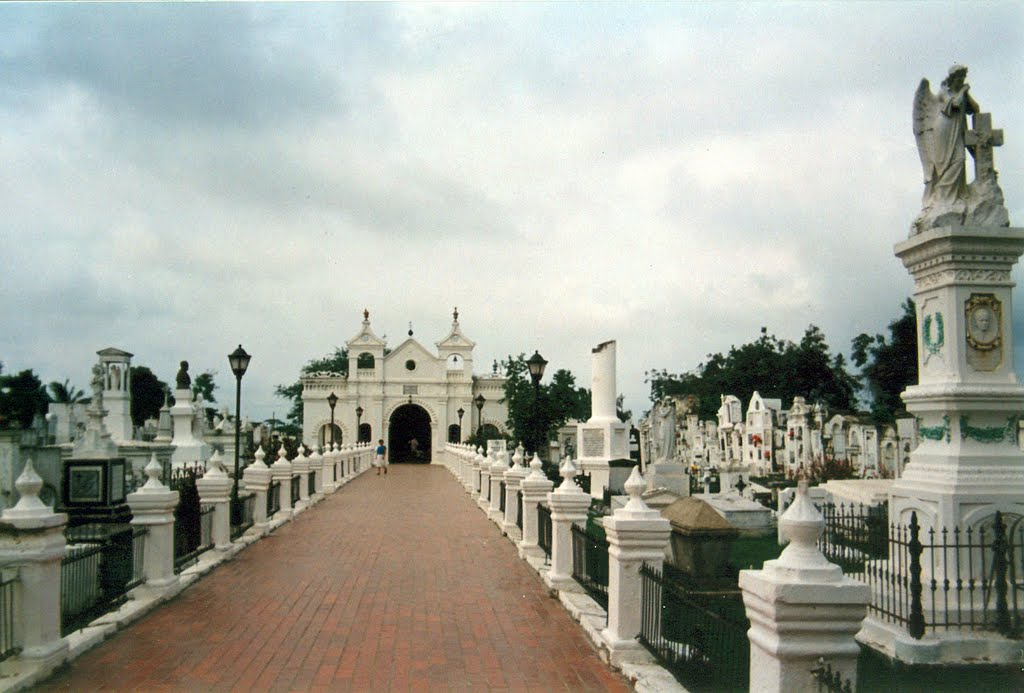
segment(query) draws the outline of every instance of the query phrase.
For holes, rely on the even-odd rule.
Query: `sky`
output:
[[[184,358],[195,373],[215,370],[218,402],[233,406],[234,381],[226,357],[240,343],[254,357],[243,382],[243,415],[260,420],[286,411],[273,386],[296,381],[301,367],[356,335],[366,307],[376,332],[397,347],[410,327],[428,349],[447,334],[456,305],[464,333],[476,342],[476,372],[488,372],[492,360],[539,350],[553,369],[568,368],[589,388],[593,346],[617,339],[617,386],[636,415],[649,408],[648,370],[690,371],[709,354],[756,339],[761,328],[797,342],[809,324],[820,326],[834,352],[848,353],[853,336],[884,331],[914,287],[893,250],[920,209],[922,174],[911,127],[912,96],[923,76],[936,89],[953,62],[967,64],[972,95],[1006,135],[994,158],[1012,224],[1024,225],[1024,3],[489,3],[212,3],[18,4],[0,5],[0,234],[5,262],[0,285],[0,357],[6,374],[31,367],[45,381],[66,379],[86,390],[97,350],[117,346],[170,383]],[[1024,364],[1024,300],[1015,289],[1016,360]]]

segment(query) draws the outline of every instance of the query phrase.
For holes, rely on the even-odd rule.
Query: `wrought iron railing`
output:
[[[695,691],[748,690],[750,647],[747,635],[750,623],[746,618],[740,592],[697,592],[687,587],[676,570],[667,564],[662,572],[645,564],[640,569],[642,592],[642,616],[640,642],[689,689]]]
[[[254,523],[254,514],[256,497],[255,493],[250,493],[239,496],[239,502],[242,508],[240,524],[231,526],[230,535],[232,542],[246,532]]]
[[[608,603],[608,577],[609,567],[608,550],[609,544],[607,540],[589,533],[583,527],[573,524],[571,528],[573,555],[572,576],[598,604],[607,609]]]
[[[5,575],[0,581],[0,662],[20,652],[21,648],[17,646],[14,604],[17,579],[17,574],[12,571],[12,575]]]
[[[66,556],[62,559],[61,578],[61,605],[62,635],[66,635],[86,625],[93,619],[106,611],[107,603],[101,588],[100,577],[100,564],[104,545],[97,543],[68,545]]]
[[[307,476],[307,492],[308,496],[312,497],[316,492],[316,486],[315,482],[316,474],[315,470],[311,469]]]
[[[552,536],[553,532],[551,516],[551,510],[542,503],[538,503],[536,508],[538,519],[538,545],[544,552],[546,560],[550,560],[552,548]]]
[[[504,513],[506,509],[506,481],[499,481],[499,508],[500,512]]]
[[[1024,633],[1024,521],[1018,517],[1008,524],[998,511],[989,522],[964,530],[959,528],[922,531],[915,511],[909,525],[878,526],[878,515],[860,509],[836,511],[825,505],[826,530],[819,545],[827,558],[841,566],[847,576],[863,581],[873,589],[869,610],[876,618],[904,627],[912,638],[921,639],[927,631],[956,629],[991,630],[1012,638],[1021,638]]]
[[[301,480],[300,476],[296,474],[291,477],[290,484],[290,495],[292,508],[300,500],[301,490]]]
[[[516,496],[516,525],[521,532],[523,529],[523,495],[521,490],[518,490]]]
[[[268,488],[266,503],[266,513],[268,520],[280,510],[280,494],[281,486],[280,481],[276,481],[271,482]]]
[[[213,547],[212,525],[215,509],[214,505],[202,505],[198,517],[198,537],[192,528],[186,525],[186,521],[180,518],[175,523],[175,544],[174,567],[175,573],[180,572],[197,563],[200,555]]]
[[[61,580],[61,601],[62,631],[65,635],[86,625],[94,618],[122,604],[128,591],[142,583],[144,576],[144,547],[147,531],[145,527],[122,524],[105,524],[91,523],[68,528],[64,531],[68,542],[67,553],[62,561]]]

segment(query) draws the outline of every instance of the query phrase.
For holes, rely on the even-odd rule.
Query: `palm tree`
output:
[[[50,396],[53,402],[58,403],[76,403],[85,400],[85,392],[71,385],[69,379],[65,379],[63,383],[56,381],[52,381],[49,385]]]

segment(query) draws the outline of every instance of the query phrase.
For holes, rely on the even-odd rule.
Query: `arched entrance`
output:
[[[409,403],[400,407],[393,412],[389,421],[388,445],[389,463],[430,463],[432,444],[430,415],[419,405]]]

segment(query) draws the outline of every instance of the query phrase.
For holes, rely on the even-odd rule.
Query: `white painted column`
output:
[[[299,476],[299,499],[294,510],[298,512],[307,508],[311,505],[308,489],[308,481],[310,470],[310,465],[308,453],[304,449],[302,445],[300,445],[297,456],[292,462],[293,474]]]
[[[324,460],[320,452],[318,447],[314,447],[313,451],[309,458],[310,471],[314,476],[314,495],[310,502],[315,503],[323,498],[324,492],[323,470]]]
[[[254,529],[261,534],[266,532],[269,527],[267,512],[267,497],[272,477],[271,469],[264,462],[266,454],[260,445],[255,453],[255,461],[243,471],[243,480],[246,491],[255,493],[253,518],[254,522]]]
[[[293,475],[293,466],[287,459],[285,447],[283,443],[279,449],[277,459],[271,467],[272,480],[279,483],[279,505],[280,509],[276,515],[278,520],[285,520],[290,518],[293,513],[291,499],[291,479]]]
[[[517,540],[520,532],[516,522],[520,509],[520,504],[518,496],[522,482],[529,473],[523,464],[524,450],[521,445],[516,448],[513,457],[513,465],[504,473],[505,487],[505,511],[502,525],[502,529],[505,534]]]
[[[145,526],[147,530],[144,554],[144,587],[170,591],[177,585],[179,578],[174,572],[174,512],[179,500],[179,492],[170,490],[160,482],[162,467],[154,454],[144,471],[150,478],[139,490],[127,495],[127,502],[133,514],[131,524]]]
[[[494,450],[489,450],[487,456],[480,461],[479,474],[480,479],[478,505],[486,512],[488,512],[490,503],[489,496],[491,489],[490,480],[491,468],[496,460],[496,454]]]
[[[547,494],[552,520],[552,545],[551,568],[547,578],[551,586],[561,589],[574,588],[578,585],[572,577],[573,564],[571,526],[575,523],[585,523],[591,499],[573,480],[576,470],[570,457],[566,459],[560,471],[563,481],[555,491]]]
[[[538,517],[536,508],[538,504],[544,502],[548,494],[552,489],[554,483],[544,475],[540,458],[536,454],[530,464],[531,471],[523,480],[521,484],[523,495],[523,534],[519,546],[519,557],[541,557],[545,554],[538,543],[539,536]]]
[[[67,550],[63,532],[68,518],[65,513],[55,513],[39,499],[38,494],[44,484],[29,459],[14,485],[21,497],[16,505],[3,511],[0,521],[0,569],[5,579],[15,572],[18,578],[14,603],[15,644],[22,648],[19,658],[41,661],[44,666],[58,664],[67,656],[68,644],[61,636],[61,562]]]
[[[824,657],[844,680],[849,679],[855,690],[859,647],[854,638],[865,616],[871,590],[866,584],[844,577],[839,567],[827,561],[815,544],[824,529],[824,520],[808,497],[806,481],[800,481],[796,500],[779,520],[790,543],[777,560],[765,561],[763,570],[742,570],[739,582],[751,627],[748,633],[751,645],[749,690],[763,693],[815,690],[816,684],[810,672],[820,657]]]
[[[489,507],[488,508],[488,517],[500,526],[503,519],[501,508],[501,503],[503,498],[501,485],[504,480],[504,474],[509,468],[508,456],[506,451],[500,449],[495,456],[495,461],[490,468],[490,484],[491,490]]]
[[[337,443],[333,443],[333,447],[329,446],[324,454],[324,479],[323,486],[325,493],[334,493],[338,487],[336,476],[336,460],[339,453]]]
[[[471,468],[470,491],[473,498],[479,499],[481,495],[482,469],[485,464],[485,459],[483,456],[481,447],[477,447],[476,452],[471,461]]]
[[[196,480],[197,489],[202,503],[212,505],[214,509],[212,524],[212,537],[215,550],[225,551],[230,548],[232,544],[230,536],[230,496],[233,483],[232,479],[228,477],[224,468],[220,454],[215,452],[207,462],[207,468],[203,477]]]
[[[630,499],[625,506],[616,510],[613,515],[604,519],[604,526],[609,544],[608,624],[601,634],[602,639],[609,649],[611,664],[616,667],[627,661],[648,661],[650,656],[637,640],[642,624],[642,581],[640,569],[645,563],[660,571],[671,532],[670,523],[659,512],[648,507],[640,497],[646,486],[637,466],[623,486]]]
[[[609,341],[599,345],[592,350],[592,408],[591,417],[588,422],[594,423],[603,422],[618,422],[616,411],[616,341]]]

